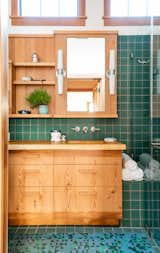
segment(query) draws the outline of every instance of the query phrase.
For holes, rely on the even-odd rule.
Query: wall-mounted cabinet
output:
[[[54,35],[11,35],[9,38],[9,59],[10,57],[9,65],[10,87],[9,91],[10,117],[48,117],[53,117],[54,111],[55,105],[54,107],[55,99],[54,101],[55,93],[55,67],[54,44]],[[27,95],[35,89],[44,87],[47,91],[52,97],[51,101],[49,105],[49,114],[42,115],[38,114],[38,108],[31,109],[29,105],[26,100]],[[32,62],[32,56],[35,50],[38,56],[38,62]],[[31,110],[31,114],[18,114],[18,111],[23,109],[27,110]],[[25,78],[32,78],[28,81],[24,81]]]
[[[10,117],[58,117],[69,117],[88,118],[92,117],[103,118],[117,118],[117,98],[116,75],[117,47],[117,32],[75,31],[63,31],[57,32],[53,35],[10,35],[9,40],[9,77],[10,87],[9,91]],[[39,115],[37,109],[31,109],[26,100],[26,96],[36,88],[41,87],[46,89],[52,98],[49,104],[49,114]],[[32,62],[32,55],[35,50],[39,59],[38,63]],[[31,114],[18,114],[18,110],[31,110]],[[31,77],[30,81],[24,81],[24,77]]]

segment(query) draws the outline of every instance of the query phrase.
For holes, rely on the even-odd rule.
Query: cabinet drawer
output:
[[[54,187],[54,211],[57,212],[112,212],[121,212],[122,208],[122,195],[120,187],[76,187],[78,188],[71,187],[67,188],[61,187]]]
[[[79,151],[75,150],[77,151],[54,151],[54,164],[79,164],[94,165],[99,164],[106,165],[120,165],[121,167],[122,159],[121,152],[119,151]]]
[[[53,186],[53,167],[52,167],[49,165],[43,166],[45,165],[38,165],[40,166],[34,165],[30,165],[26,166],[22,165],[10,165],[9,168],[9,185],[12,186],[19,186],[32,187],[49,186]]]
[[[53,185],[57,187],[60,186],[109,186],[113,186],[121,182],[121,170],[120,166],[116,165],[65,165],[55,165],[54,168],[54,172],[53,181],[54,181]]]
[[[44,151],[10,151],[9,156],[9,164],[14,165],[42,165],[53,164],[53,153],[50,151],[46,151],[42,150]]]
[[[49,213],[49,212],[53,211],[53,193],[52,188],[46,187],[10,187],[9,190],[9,213],[22,213],[26,212],[30,213],[35,212]]]

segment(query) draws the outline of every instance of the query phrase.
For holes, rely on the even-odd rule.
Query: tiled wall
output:
[[[149,128],[149,64],[144,65],[138,64],[138,59],[144,58],[148,60],[150,52],[150,36],[119,36],[118,39],[118,115],[119,115],[118,119],[10,119],[10,135],[12,140],[49,140],[50,136],[49,132],[52,129],[58,129],[67,134],[68,139],[102,139],[106,136],[112,136],[116,137],[121,141],[127,144],[127,150],[137,158],[140,153],[148,151],[150,139]],[[76,134],[70,129],[77,125],[81,127],[85,125],[89,126],[94,125],[100,128],[100,132],[93,134],[90,133],[86,134]]]
[[[118,41],[118,115],[119,115],[118,119],[10,119],[10,134],[12,140],[49,140],[50,136],[49,132],[52,129],[57,129],[67,134],[68,139],[102,139],[106,136],[112,136],[116,137],[127,145],[127,151],[131,154],[133,154],[135,159],[138,159],[139,154],[150,151],[150,115],[149,111],[150,107],[150,101],[149,97],[150,93],[150,83],[149,78],[150,68],[149,64],[139,64],[137,60],[142,58],[148,61],[150,53],[150,36],[119,36]],[[149,206],[150,200],[148,195],[146,196],[147,191],[144,190],[147,184],[140,182],[123,182],[123,217],[122,226],[142,226],[150,221],[150,214],[144,210],[144,205]],[[93,125],[100,128],[100,132],[92,134],[90,132],[86,134],[82,133],[78,134],[73,132],[71,128],[77,125],[81,127],[85,126],[89,127]]]
[[[158,181],[141,181],[139,182],[134,181],[130,182],[123,182],[123,215],[122,226],[137,227],[160,227],[160,182]]]

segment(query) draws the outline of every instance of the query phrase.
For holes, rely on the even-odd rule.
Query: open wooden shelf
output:
[[[53,114],[9,114],[9,118],[53,118]]]
[[[16,67],[55,67],[55,62],[36,62],[38,63],[30,62],[13,62],[13,65]]]
[[[13,82],[13,85],[41,85],[54,86],[55,84],[55,82],[53,81],[25,81],[17,80]]]

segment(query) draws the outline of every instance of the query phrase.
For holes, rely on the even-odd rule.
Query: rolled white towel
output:
[[[131,170],[133,170],[137,169],[137,163],[128,155],[126,153],[122,153],[122,156],[123,160],[122,158],[123,164],[123,168],[127,168]]]
[[[137,164],[134,160],[130,159],[131,160],[127,160],[124,165],[126,165],[124,167],[130,170],[137,170]]]
[[[137,169],[131,172],[131,176],[133,180],[139,181],[143,180],[144,173],[143,170],[137,167]]]
[[[146,170],[145,168],[144,174],[145,178],[149,180],[159,181],[160,179],[160,170],[158,169],[153,170],[148,168]]]
[[[153,176],[154,174],[152,170],[148,168],[147,167],[144,171],[144,175],[146,179],[151,180],[153,180]]]
[[[148,167],[149,163],[150,162],[152,158],[151,155],[147,153],[144,153],[140,155],[139,158],[140,162],[143,166]]]
[[[137,164],[137,166],[143,170],[144,171],[147,167],[148,169],[148,167],[144,165],[139,161]]]
[[[152,159],[149,163],[149,167],[150,169],[154,169],[155,168],[156,169],[160,169],[160,163],[156,160]]]
[[[160,180],[160,170],[158,169],[156,169],[153,173],[153,180],[158,181]]]
[[[122,170],[122,179],[125,181],[131,181],[132,179],[131,175],[131,171],[125,168],[123,169]]]

